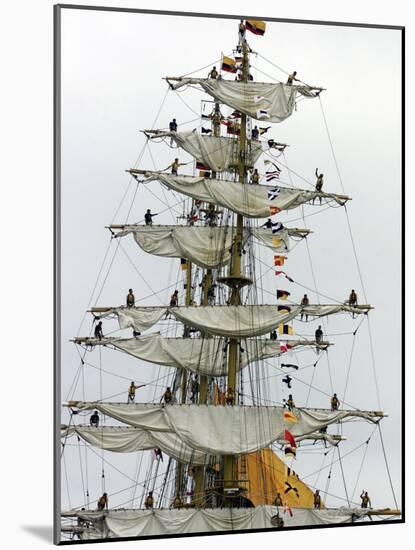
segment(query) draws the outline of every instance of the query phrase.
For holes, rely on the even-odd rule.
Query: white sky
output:
[[[124,222],[133,194],[125,169],[133,165],[145,141],[138,130],[151,127],[167,90],[162,76],[184,74],[208,64],[234,48],[237,22],[224,20],[64,10],[63,14],[62,237],[62,368],[64,400],[79,366],[78,354],[68,340],[76,334],[110,239],[104,226],[111,222],[124,192],[128,189],[127,198],[114,221]],[[400,431],[400,239],[400,33],[396,31],[269,23],[265,37],[247,36],[253,49],[287,71],[296,70],[303,81],[327,87],[322,100],[346,193],[353,197],[348,210],[368,299],[377,309],[370,315],[381,408],[391,416],[381,424],[398,503],[400,496],[400,451],[397,442]],[[341,209],[332,209],[306,219],[307,225],[315,233],[308,239],[319,291],[338,300],[346,299],[351,287],[363,298],[345,215]],[[267,136],[291,144],[286,156],[290,167],[312,183],[316,165],[325,173],[325,190],[341,192],[318,101],[302,101],[291,119],[273,127]],[[346,402],[365,409],[378,409],[366,322],[356,338]],[[102,395],[107,398],[126,391],[128,380],[150,381],[165,373],[113,352],[102,351],[102,367],[127,379],[103,374]],[[132,286],[138,299],[151,294],[122,251],[118,251],[98,301],[101,306],[123,303],[127,288]],[[377,434],[371,441],[356,492],[367,489],[375,506],[394,506]],[[154,291],[175,283],[179,263],[147,255],[126,239],[121,243]],[[342,397],[348,368],[352,335],[330,338],[336,344],[330,352],[331,375],[335,391]],[[314,287],[305,244],[301,242],[290,255],[286,271],[307,287]],[[196,117],[175,94],[169,93],[160,114],[158,127],[165,127],[174,115],[180,124]],[[84,504],[77,449],[67,453],[71,506]],[[140,187],[132,208],[130,221],[140,221],[147,207],[157,212],[165,208],[150,192]],[[344,428],[348,439],[341,447],[342,455],[366,440],[373,427],[359,424]],[[364,451],[363,447],[342,461],[350,494],[353,490]],[[89,491],[94,502],[101,491],[101,461],[91,456],[89,460]],[[304,453],[294,467],[302,479],[319,469],[323,456]],[[107,460],[133,479],[136,471],[136,457],[107,453]],[[91,367],[85,369],[86,399],[93,400],[101,397],[99,372]],[[106,487],[109,494],[132,485],[131,481],[106,466]],[[350,333],[360,322],[334,316],[328,320],[328,333]],[[313,386],[323,392],[331,393],[326,359],[314,371]],[[164,145],[153,145],[151,149],[157,168],[164,168],[175,155]],[[344,491],[338,466],[334,467],[329,492],[344,498]],[[286,79],[282,73],[261,59],[252,58],[252,65],[277,78]],[[198,113],[203,95],[192,91],[180,95]],[[270,392],[277,401],[286,395],[279,378],[270,378]],[[308,386],[295,382],[293,392],[298,406],[307,400]],[[328,397],[317,391],[311,391],[309,406],[328,406]],[[142,392],[143,400],[152,400],[163,392],[152,384]],[[324,489],[328,473],[325,469],[316,481],[316,474],[305,480]],[[130,490],[111,498],[111,507],[131,499]],[[316,359],[311,351],[297,357],[303,367]],[[298,301],[304,292],[301,287],[284,285]],[[280,216],[284,223],[300,217],[299,209]],[[274,291],[277,285],[271,273],[263,288]],[[297,334],[314,333],[314,323],[307,329],[297,323]],[[151,155],[145,154],[140,166],[153,168]],[[312,368],[297,376],[307,383],[311,382]],[[173,223],[168,211],[157,219],[157,223]],[[99,365],[98,351],[87,355],[90,364]],[[80,334],[87,334],[91,325],[88,317]],[[141,302],[147,305],[160,305],[154,297]],[[151,190],[164,199],[161,187],[157,184]],[[254,80],[269,80],[254,69]],[[273,303],[271,294],[263,294],[263,302]],[[63,484],[63,508],[69,504]],[[165,304],[170,290],[158,295]],[[331,498],[327,503],[338,506],[344,502]],[[261,258],[271,266],[270,253]],[[82,384],[74,395],[82,399]],[[283,170],[282,179],[289,182],[287,170]],[[104,322],[104,331],[116,327]],[[293,175],[296,185],[305,185]],[[306,206],[306,214],[317,211]],[[300,219],[292,224],[303,227]],[[190,160],[185,153],[179,159]]]

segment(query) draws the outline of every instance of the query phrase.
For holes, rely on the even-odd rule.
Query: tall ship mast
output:
[[[143,252],[181,262],[184,292],[174,291],[168,305],[138,306],[131,290],[125,305],[100,304],[90,308],[94,324],[90,335],[73,337],[84,366],[86,353],[100,354],[104,348],[140,360],[140,368],[158,369],[156,384],[160,393],[150,402],[142,401],[140,385],[133,380],[121,402],[103,399],[87,401],[87,389],[76,396],[76,387],[64,405],[68,420],[62,427],[62,459],[70,446],[78,447],[83,484],[89,448],[102,459],[102,495],[91,497],[86,487],[84,502],[62,512],[62,536],[81,540],[283,528],[292,526],[327,525],[396,518],[401,515],[397,505],[373,507],[363,492],[361,505],[346,492],[346,501],[337,507],[328,506],[329,488],[303,479],[296,466],[296,457],[310,448],[325,457],[341,464],[341,446],[344,441],[343,426],[348,422],[379,425],[387,415],[384,411],[360,409],[340,402],[336,394],[324,398],[324,408],[313,408],[294,403],[293,381],[301,381],[298,353],[313,353],[315,367],[333,345],[322,329],[328,316],[348,315],[353,326],[366,320],[374,306],[360,303],[351,293],[348,300],[312,303],[307,294],[292,301],[286,286],[294,283],[297,275],[286,272],[285,263],[292,249],[313,233],[306,227],[286,226],[281,221],[281,213],[311,204],[318,208],[345,206],[351,197],[324,189],[322,175],[316,170],[317,183],[307,190],[280,181],[280,159],[288,145],[265,136],[274,123],[282,123],[293,114],[300,99],[318,99],[324,88],[305,84],[290,73],[287,83],[254,82],[251,73],[252,50],[246,34],[264,35],[266,26],[263,21],[239,21],[237,46],[206,78],[167,76],[169,90],[199,89],[210,97],[204,100],[200,129],[179,131],[175,119],[168,129],[142,129],[146,140],[174,147],[176,158],[167,169],[128,168],[127,172],[137,181],[137,193],[161,184],[164,192],[185,206],[173,225],[153,225],[154,213],[147,211],[145,223],[113,223],[107,227],[118,244],[131,236]],[[111,507],[113,493],[104,467],[114,453],[139,455],[143,481],[127,506]],[[261,258],[271,254],[274,264],[269,270],[278,286],[270,304],[263,301]],[[183,174],[178,149],[192,155],[197,175]],[[319,325],[312,336],[295,335],[293,322]],[[284,388],[284,398],[274,401],[272,376],[278,376]],[[123,336],[112,336],[112,330],[101,329],[117,322]],[[259,174],[259,162],[265,157],[265,174]]]

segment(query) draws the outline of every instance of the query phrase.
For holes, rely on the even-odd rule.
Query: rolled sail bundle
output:
[[[333,194],[278,186],[260,185],[245,185],[239,182],[189,176],[176,176],[159,172],[130,169],[131,174],[144,174],[146,184],[158,180],[168,188],[198,200],[221,206],[246,217],[255,218],[264,218],[284,210],[290,210],[321,197],[323,201],[334,202],[342,206],[350,197]]]
[[[312,434],[332,424],[348,418],[360,418],[374,423],[384,414],[380,412],[351,410],[334,411],[323,409],[295,409],[291,412],[281,407],[253,406],[236,406],[230,407],[206,405],[165,405],[92,402],[68,402],[68,406],[82,410],[96,410],[119,421],[144,430],[163,434],[172,434],[178,437],[181,443],[193,450],[213,455],[238,455],[247,454],[268,447],[274,442],[284,438],[287,422],[290,422],[290,431],[294,438]],[[199,426],[205,426],[202,431]]]
[[[136,243],[147,253],[165,257],[185,258],[203,268],[214,268],[227,264],[230,260],[230,248],[237,228],[230,226],[217,227],[201,226],[148,226],[135,224],[124,226],[122,230],[116,233],[117,238],[132,234]],[[290,252],[290,238],[302,238],[310,232],[304,229],[290,228],[283,228],[274,234],[271,229],[261,228],[246,228],[244,232],[245,241],[251,235],[263,244],[276,252]]]
[[[246,338],[260,336],[268,333],[275,329],[278,325],[287,323],[302,312],[310,316],[320,317],[343,312],[349,312],[356,315],[367,313],[371,306],[325,305],[316,305],[304,306],[291,304],[284,310],[279,310],[277,305],[264,305],[219,306],[207,306],[203,307],[191,306],[165,307],[133,307],[95,308],[91,311],[106,309],[100,313],[100,317],[115,315],[118,318],[120,329],[132,328],[136,331],[142,332],[154,325],[166,314],[170,314],[186,325],[213,335],[232,338]]]
[[[76,518],[93,525],[80,531],[81,540],[107,539],[127,537],[152,537],[162,535],[173,535],[191,533],[215,533],[223,531],[251,529],[276,529],[275,517],[279,513],[286,527],[347,524],[363,519],[371,514],[379,515],[379,510],[352,508],[325,509],[321,510],[300,507],[292,509],[292,514],[281,514],[281,510],[274,506],[266,505],[253,508],[218,508],[214,509],[204,508],[161,509],[143,510],[125,510],[93,511],[85,510],[64,512],[60,515],[65,518]],[[387,516],[389,510],[385,508],[383,515]]]
[[[133,427],[115,426],[89,427],[87,426],[64,426],[60,433],[63,439],[78,436],[91,445],[108,451],[120,453],[126,453],[150,450],[158,447],[163,453],[180,462],[204,465],[208,459],[207,453],[194,450],[181,441],[179,437],[173,433],[151,431]]]
[[[207,93],[219,101],[255,119],[278,123],[283,121],[292,115],[295,105],[297,94],[307,97],[316,97],[315,89],[318,93],[321,88],[313,88],[305,86],[294,86],[281,83],[270,83],[231,81],[220,79],[182,78],[176,83],[171,85],[176,90],[184,86],[193,85],[198,85]]]
[[[216,172],[224,171],[238,164],[238,141],[233,138],[200,135],[196,129],[188,132],[153,131],[149,132],[150,139],[155,139],[165,137],[169,137],[174,140],[176,144],[190,154],[195,159],[204,163],[212,170]],[[266,142],[250,141],[248,145],[248,150],[246,160],[247,166],[253,166],[263,152],[270,149],[270,145]]]
[[[77,343],[83,343],[89,345],[112,345],[117,349],[142,360],[169,367],[184,368],[193,372],[210,377],[225,376],[228,371],[228,348],[225,338],[169,338],[163,337],[158,333],[131,338],[121,338],[87,339],[83,338]],[[247,339],[243,341],[238,369],[242,368],[257,361],[279,356],[294,348],[301,346],[317,346],[317,341],[297,340],[291,340],[288,346],[274,340],[266,339]],[[320,346],[327,346],[329,342],[321,342]]]

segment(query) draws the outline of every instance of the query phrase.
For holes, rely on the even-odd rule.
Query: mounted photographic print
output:
[[[56,234],[55,433],[55,543],[66,543],[231,533],[282,530],[404,521],[402,454],[403,437],[402,376],[402,87],[403,27],[218,15],[55,5],[55,228]]]

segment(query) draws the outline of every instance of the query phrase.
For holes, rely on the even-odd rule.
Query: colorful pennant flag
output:
[[[237,119],[241,118],[241,113],[237,111],[233,111],[230,116],[228,117],[233,119]]]
[[[268,200],[272,201],[276,199],[280,193],[281,189],[277,187],[275,187],[267,192]],[[280,176],[273,175],[271,175],[276,173],[274,172],[266,172],[266,180],[267,182],[279,177]]]
[[[202,127],[201,129],[201,133],[204,134],[208,134],[213,132],[211,131],[213,130],[209,129]]]
[[[264,21],[260,20],[246,20],[245,23],[246,29],[256,35],[260,35],[260,36],[264,35],[266,28],[266,24]]]
[[[270,125],[269,127],[263,128],[259,128],[259,134],[262,135],[266,133],[271,127]]]
[[[280,238],[274,237],[272,239],[272,245],[275,247],[279,247],[281,246],[283,241]]]
[[[203,114],[201,116],[202,119],[209,120],[211,119],[211,115],[207,115]]]
[[[225,56],[223,56],[222,63],[222,70],[228,72],[232,73],[236,73],[237,71],[236,63],[235,59]]]
[[[278,290],[277,288],[277,299],[286,300],[290,294],[290,292],[283,290]]]
[[[298,419],[291,411],[285,410],[283,413],[284,420],[288,422],[295,423],[296,423],[299,421]]]
[[[274,265],[277,266],[283,266],[285,261],[287,258],[286,256],[280,255],[274,255]]]
[[[279,208],[274,206],[270,206],[269,208],[270,216],[272,216],[280,212],[282,210]]]
[[[289,430],[285,429],[284,432],[284,438],[289,444],[292,448],[296,448],[297,446],[295,440],[293,436]]]
[[[291,308],[289,306],[285,305],[278,305],[277,308],[278,311],[285,311],[289,313],[291,310]]]
[[[183,270],[187,270],[188,266],[187,260],[185,258],[181,258],[180,261],[181,265],[181,269]]]
[[[274,222],[276,223],[272,223],[272,233],[275,234],[282,230],[284,227],[282,223],[280,222]]]
[[[200,171],[199,173],[199,177],[208,178],[210,178],[211,173],[209,172],[211,171]]]
[[[283,324],[279,324],[278,329],[280,334],[291,335],[295,334],[292,326]]]

